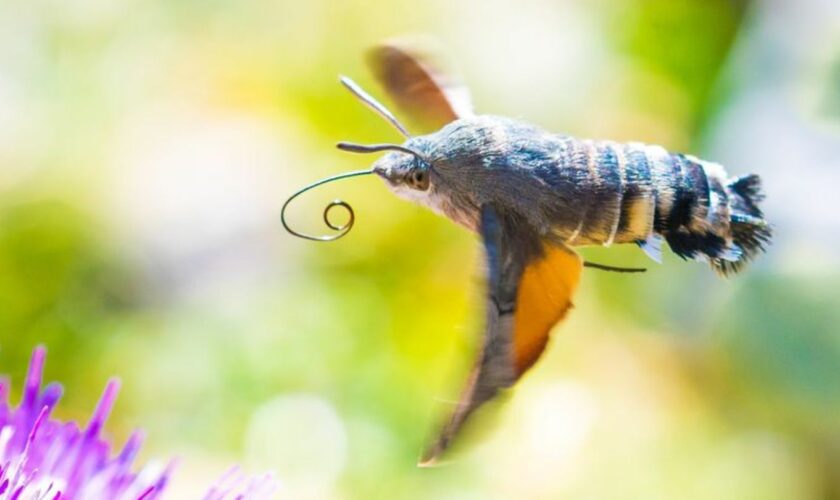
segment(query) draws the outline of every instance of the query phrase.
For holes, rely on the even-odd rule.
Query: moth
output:
[[[574,248],[589,245],[636,244],[656,262],[661,262],[663,240],[678,257],[706,262],[722,276],[737,273],[769,244],[772,232],[758,205],[763,198],[758,175],[729,176],[721,165],[688,155],[671,153],[659,146],[573,138],[510,118],[474,114],[469,92],[452,72],[443,71],[427,51],[405,41],[388,42],[371,50],[369,59],[374,75],[401,110],[435,130],[425,135],[412,136],[390,111],[350,80],[342,77],[342,82],[357,97],[387,120],[406,138],[402,144],[363,145],[339,143],[342,150],[365,153],[387,151],[369,170],[344,174],[317,182],[289,198],[283,208],[297,195],[322,183],[349,176],[377,174],[396,195],[426,206],[481,236],[486,262],[486,315],[481,351],[454,411],[421,458],[420,465],[431,465],[447,450],[466,421],[481,406],[521,378],[539,358],[547,344],[551,330],[567,315],[585,264]],[[320,238],[295,232],[282,220],[287,230],[302,237],[327,241],[343,235],[353,225],[353,209],[343,201],[334,201],[324,211],[324,221],[339,234]],[[349,210],[350,220],[343,226],[332,224],[327,213],[337,205]],[[623,270],[589,263],[593,267]]]

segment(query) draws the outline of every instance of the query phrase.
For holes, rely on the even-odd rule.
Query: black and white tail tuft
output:
[[[761,182],[759,176],[752,174],[736,178],[728,182],[725,187],[730,209],[730,232],[733,243],[740,251],[740,257],[736,260],[712,259],[711,263],[716,270],[725,275],[737,273],[751,260],[765,249],[772,236],[771,226],[764,220],[762,212],[758,205],[763,200],[764,196],[761,190]]]

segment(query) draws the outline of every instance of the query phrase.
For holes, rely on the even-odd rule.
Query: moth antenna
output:
[[[291,201],[300,195],[314,188],[324,184],[343,179],[372,174],[375,172],[371,169],[367,170],[353,171],[325,178],[315,182],[299,190],[290,196],[283,205],[281,209],[281,223],[288,232],[293,235],[307,240],[327,242],[336,240],[346,235],[352,229],[355,219],[354,209],[345,201],[337,199],[329,203],[325,208],[323,212],[323,222],[331,229],[338,232],[332,235],[316,236],[303,233],[294,230],[290,228],[286,220],[285,212],[287,207]],[[329,218],[329,214],[332,209],[339,206],[343,208],[347,211],[349,218],[347,222],[341,225],[336,225],[331,222]]]
[[[404,146],[393,144],[376,144],[368,145],[346,142],[339,142],[336,147],[343,151],[358,153],[372,153],[390,150],[397,151],[412,155],[421,160],[426,161],[424,157],[418,152]]]
[[[386,107],[365,91],[361,87],[348,77],[341,75],[340,81],[350,92],[365,104],[381,116],[399,131],[405,138],[410,138],[411,134],[407,130],[391,112]]]
[[[616,272],[621,273],[640,273],[648,271],[646,268],[637,268],[619,267],[600,264],[588,261],[584,261],[584,267],[588,267],[604,271]]]

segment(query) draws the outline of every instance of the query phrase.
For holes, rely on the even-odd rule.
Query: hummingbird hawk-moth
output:
[[[514,383],[537,361],[547,344],[551,329],[567,315],[584,266],[629,270],[584,262],[573,247],[634,243],[659,263],[663,240],[678,257],[706,262],[722,276],[737,273],[770,242],[771,229],[758,206],[763,197],[758,175],[729,177],[721,165],[688,155],[670,153],[660,146],[573,138],[510,118],[473,114],[469,92],[452,73],[442,72],[432,59],[405,42],[385,43],[369,53],[374,75],[401,110],[434,128],[435,132],[412,137],[390,111],[350,80],[342,77],[345,86],[407,137],[402,144],[360,145],[340,142],[339,148],[355,152],[388,152],[368,170],[339,175],[310,185],[289,198],[283,208],[300,193],[325,182],[356,175],[377,174],[395,194],[426,206],[480,235],[485,249],[487,292],[484,332],[481,352],[453,414],[423,456],[419,464],[430,465],[447,449],[464,423],[477,408]],[[282,221],[288,231],[305,238],[326,241],[345,235],[354,222],[352,208],[341,200],[332,202],[324,212],[324,222],[339,233],[321,237],[299,234]],[[341,227],[332,223],[327,213],[337,205],[349,210],[350,220]]]

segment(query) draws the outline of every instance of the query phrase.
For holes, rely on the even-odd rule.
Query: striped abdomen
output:
[[[675,253],[682,257],[709,261],[714,268],[724,273],[737,271],[744,262],[761,250],[770,237],[770,230],[756,204],[761,200],[758,177],[753,175],[729,180],[722,166],[686,155],[669,153],[661,147],[636,143],[622,144],[604,141],[583,141],[567,139],[568,165],[582,173],[580,222],[566,238],[567,243],[572,245],[625,243],[636,242],[652,255],[657,256],[660,239],[664,238]]]

